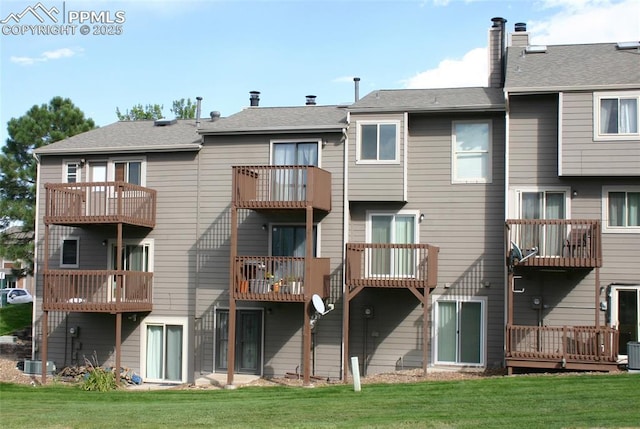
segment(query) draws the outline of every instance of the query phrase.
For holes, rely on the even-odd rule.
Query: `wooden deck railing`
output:
[[[399,244],[377,243],[346,243],[346,282],[349,287],[365,286],[370,287],[383,287],[396,288],[415,287],[420,288],[437,286],[438,276],[438,257],[439,247],[427,244]]]
[[[122,223],[154,228],[156,219],[156,191],[151,189],[123,182],[84,182],[80,183],[45,183],[46,197],[46,204],[44,222],[48,224],[77,224]]]
[[[521,250],[524,256],[532,252],[534,248],[538,250],[537,254],[521,262],[517,262],[516,265],[535,267],[579,268],[594,268],[602,266],[601,232],[600,220],[559,219],[510,219],[506,221],[507,235],[507,245],[506,254],[510,255],[514,243]]]
[[[152,295],[153,273],[145,272],[106,270],[48,270],[43,273],[44,281],[43,310],[48,311],[105,312],[132,311],[152,311]]]
[[[310,258],[311,268],[311,280],[305,280],[305,257],[272,257],[250,256],[237,256],[232,270],[235,274],[233,295],[237,299],[263,301],[281,301],[304,302],[305,298],[317,294],[324,298],[329,296],[329,290],[330,258]]]
[[[529,360],[560,361],[567,363],[609,362],[615,363],[617,359],[619,332],[611,327],[579,326],[527,326],[509,325],[506,332],[507,348],[506,352],[508,358],[525,359]]]
[[[233,202],[236,207],[250,209],[301,209],[309,206],[329,212],[331,208],[331,175],[328,171],[312,166],[233,166]]]

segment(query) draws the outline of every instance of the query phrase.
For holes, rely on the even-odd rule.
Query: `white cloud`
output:
[[[625,0],[614,2],[607,0],[541,0],[539,3],[541,7],[551,12],[547,19],[540,21],[528,21],[527,25],[532,44],[571,44],[628,41],[640,41],[640,2],[636,0]],[[447,59],[440,62],[436,68],[421,72],[403,82],[405,88],[433,88],[471,86],[486,86],[488,78],[487,52],[485,48],[475,48],[467,53],[460,59]]]
[[[56,50],[43,52],[40,56],[36,57],[23,57],[11,56],[10,59],[11,62],[21,65],[32,65],[36,63],[49,61],[50,60],[55,60],[63,58],[69,58],[74,56],[83,52],[83,48],[62,48]]]
[[[354,76],[342,76],[335,78],[331,81],[334,83],[349,83],[353,82],[353,80]]]
[[[558,3],[566,3],[565,8],[544,21],[533,21],[528,24],[528,31],[531,37],[531,42],[535,44],[569,44],[625,41],[640,40],[640,3],[636,0],[627,0],[614,4],[610,2],[579,0],[547,0],[547,2]],[[573,5],[578,3],[583,4],[579,9],[574,9]]]
[[[452,87],[483,86],[487,86],[487,73],[488,61],[486,48],[476,48],[464,55],[463,59],[446,59],[440,62],[437,68],[422,72],[404,81],[405,88],[443,88]],[[478,70],[485,70],[480,74]]]

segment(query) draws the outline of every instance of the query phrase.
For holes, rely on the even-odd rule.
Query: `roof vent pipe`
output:
[[[211,111],[210,114],[211,122],[214,122],[220,118],[221,114],[219,111]]]
[[[260,96],[259,98],[260,92],[258,91],[250,91],[250,106],[253,107],[257,107],[259,106]]]
[[[316,96],[314,95],[307,95],[306,98],[306,104],[307,106],[312,105],[316,105]]]
[[[196,126],[198,129],[200,125],[201,107],[201,102],[203,98],[201,96],[197,96],[196,99],[196,122]]]
[[[359,77],[355,77],[353,78],[354,84],[354,89],[355,93],[354,96],[355,102],[359,101],[359,83],[361,79]]]
[[[514,24],[514,31],[517,32],[526,32],[527,30],[526,23],[520,22]]]

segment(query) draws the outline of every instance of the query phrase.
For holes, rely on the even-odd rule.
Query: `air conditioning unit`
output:
[[[42,373],[42,364],[41,360],[24,360],[24,374],[39,375]],[[53,361],[47,361],[47,373],[52,374],[56,372],[56,367]]]

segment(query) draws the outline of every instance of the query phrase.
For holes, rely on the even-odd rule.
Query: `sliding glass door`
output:
[[[483,365],[484,345],[484,338],[483,301],[451,300],[441,300],[436,302],[436,363]]]
[[[277,166],[318,166],[318,142],[279,142],[273,144],[272,165]],[[273,195],[271,199],[281,201],[302,201],[306,199],[306,195],[307,173],[305,169],[298,169],[284,168],[273,170]]]

